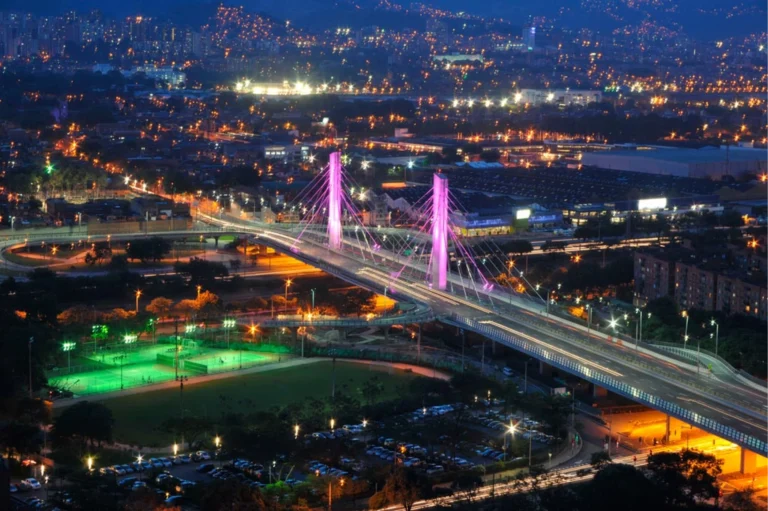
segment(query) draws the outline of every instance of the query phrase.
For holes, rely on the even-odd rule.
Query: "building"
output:
[[[475,62],[482,63],[484,59],[483,55],[479,54],[459,54],[456,53],[448,55],[435,55],[432,57],[434,62],[443,63],[470,62]]]
[[[124,71],[123,75],[130,76],[137,73],[144,73],[149,78],[166,82],[172,87],[177,88],[181,87],[186,81],[186,76],[185,72],[177,71],[170,66],[166,67],[144,66],[137,66],[128,71]]]
[[[636,252],[634,260],[634,305],[644,306],[650,301],[669,295],[674,283],[674,258],[670,253],[658,251],[660,252]]]
[[[590,103],[602,101],[602,92],[594,90],[547,89],[522,89],[520,92],[520,103],[528,104],[534,106],[545,104],[551,104],[565,106],[585,106]],[[516,96],[514,101],[518,102]]]
[[[752,279],[749,274],[727,274],[718,276],[716,296],[716,309],[727,314],[741,314],[758,318],[762,320],[768,320],[768,289],[766,289],[765,280]]]
[[[716,277],[715,273],[702,267],[689,263],[677,262],[675,266],[674,281],[674,294],[675,300],[681,310],[696,309],[710,311],[715,310]]]
[[[583,166],[592,166],[604,169],[618,170],[683,177],[719,179],[727,175],[737,177],[746,173],[763,174],[768,166],[768,160],[765,150],[748,148],[708,147],[699,149],[675,148],[656,146],[615,146],[610,150],[583,154],[581,162]]]
[[[529,24],[523,25],[522,34],[522,40],[524,49],[528,51],[535,51],[535,45],[536,27]]]

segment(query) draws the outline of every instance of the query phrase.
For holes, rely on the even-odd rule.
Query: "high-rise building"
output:
[[[533,51],[535,48],[535,43],[536,27],[529,23],[524,25],[522,33],[522,39],[524,47],[529,51]]]

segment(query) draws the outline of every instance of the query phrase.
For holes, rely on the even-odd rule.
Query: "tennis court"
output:
[[[110,392],[175,380],[177,373],[175,366],[178,360],[178,375],[192,377],[207,374],[226,372],[278,361],[281,358],[286,358],[286,354],[257,353],[245,350],[241,351],[203,347],[193,340],[186,340],[178,345],[178,358],[175,354],[177,347],[172,344],[138,344],[129,346],[100,349],[84,357],[92,362],[88,369],[80,372],[74,371],[65,375],[49,375],[49,384],[54,387],[70,391],[78,396]]]

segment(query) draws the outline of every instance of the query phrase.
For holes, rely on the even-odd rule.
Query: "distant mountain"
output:
[[[486,0],[482,2],[468,2],[464,0],[419,0],[427,5],[456,12],[462,11],[486,17],[501,17],[521,24],[529,15],[542,16],[552,20],[558,25],[572,29],[585,28],[607,34],[618,29],[683,33],[701,40],[743,36],[753,33],[766,31],[768,11],[765,0],[549,0],[540,3],[527,0]],[[378,0],[230,0],[223,2],[228,5],[243,5],[246,9],[265,13],[312,27],[356,26],[374,24],[420,28],[416,17],[393,9],[383,10],[380,5],[389,3],[397,5],[397,1]],[[166,16],[196,25],[218,6],[217,1],[159,0],[129,0],[118,2],[103,0],[4,0],[0,9],[7,10],[32,11],[38,14],[58,14],[72,9],[80,11],[97,8],[112,16],[125,16],[133,14]],[[400,4],[407,10],[410,6],[410,0],[401,0]]]

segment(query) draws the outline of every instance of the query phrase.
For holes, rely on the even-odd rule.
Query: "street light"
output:
[[[93,468],[93,461],[94,461],[92,456],[88,456],[86,461],[87,463],[87,468],[89,472],[92,472]]]
[[[298,439],[300,428],[301,427],[297,424],[295,425],[294,426],[294,438],[297,439]]]
[[[335,422],[336,422],[334,418],[331,418],[330,421],[330,426],[332,433],[335,429]]]
[[[719,334],[719,323],[712,318],[710,322],[710,325],[715,327],[715,354],[716,358],[718,356]]]
[[[689,318],[690,317],[687,310],[685,310],[681,312],[682,315],[685,319],[685,323],[684,344],[684,349],[686,349],[688,340],[689,338],[688,334]]]
[[[292,284],[292,280],[291,279],[287,279],[285,282],[285,295],[286,311],[287,309],[287,303],[288,297],[287,299],[288,293],[288,289],[291,285]]]
[[[311,291],[311,308],[312,312],[314,312],[315,306],[315,294],[316,290],[317,289],[313,288],[309,291]]]
[[[139,299],[142,293],[141,290],[136,290],[135,295],[136,300],[135,301],[135,311],[137,315],[139,312]]]
[[[202,288],[202,286],[201,285],[197,285],[196,287],[197,293],[197,300],[198,298],[199,300]]]
[[[142,454],[138,454],[137,458],[138,468],[140,476],[140,481],[144,480],[143,479],[143,474],[144,468],[142,464],[143,460],[143,456]]]
[[[68,363],[68,371],[71,371],[71,356],[70,352],[75,349],[77,343],[73,342],[64,342],[62,345],[62,350],[67,353]]]

